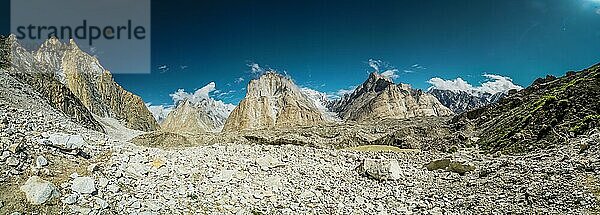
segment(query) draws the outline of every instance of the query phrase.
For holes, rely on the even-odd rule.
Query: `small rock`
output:
[[[139,201],[135,201],[131,204],[131,208],[132,207],[136,209],[142,208],[141,207],[141,203]]]
[[[80,175],[76,172],[73,173],[68,176],[72,179],[78,178],[79,176]]]
[[[98,164],[94,163],[92,164],[91,164],[87,167],[87,171],[91,174],[98,170],[99,168],[98,169]]]
[[[17,158],[13,157],[9,157],[6,162],[7,162],[7,165],[12,166],[18,166],[20,162],[19,161]]]
[[[7,151],[3,151],[0,157],[0,161],[4,161],[9,157],[10,157],[11,152]]]
[[[298,196],[298,197],[302,199],[306,199],[311,198],[315,196],[314,192],[313,192],[309,190],[306,190],[302,193]]]
[[[157,158],[158,159],[154,159],[151,164],[151,165],[154,169],[158,169],[163,166],[164,166],[165,162],[161,159]]]
[[[150,166],[147,165],[142,163],[132,162],[127,165],[126,171],[132,175],[139,178],[146,176],[150,169]]]
[[[40,155],[40,157],[39,155],[36,159],[36,166],[39,167],[43,167],[49,164],[48,163],[48,162],[46,158]]]
[[[236,173],[238,171],[234,170],[221,170],[221,172],[216,176],[212,178],[211,177],[211,181],[216,182],[229,182],[233,177]]]
[[[99,209],[105,209],[109,207],[109,205],[105,200],[98,198],[95,199],[96,204],[101,208]]]
[[[68,205],[76,203],[79,197],[80,196],[76,193],[73,193],[66,196],[66,197],[61,200],[61,202],[65,204],[70,204]]]
[[[76,206],[78,205],[74,205],[73,207],[72,205],[72,210],[79,213],[79,214],[83,214],[86,215],[91,213],[92,211],[92,209],[91,208]]]
[[[118,186],[114,185],[108,185],[107,188],[110,192],[116,193],[118,192],[120,188]]]
[[[369,176],[374,178],[378,180],[397,180],[401,178],[401,169],[397,161],[393,159],[365,159],[357,169],[359,174]]]
[[[103,178],[99,178],[98,181],[98,187],[100,188],[104,188],[108,185],[109,181],[107,178],[101,177]]]
[[[261,170],[265,170],[265,171],[271,168],[275,168],[277,167],[284,166],[285,164],[276,159],[269,155],[267,155],[267,156],[259,158],[258,157],[255,161],[258,166]]]
[[[19,143],[14,143],[10,145],[8,149],[8,150],[14,154],[20,151],[21,149],[21,147]]]
[[[20,187],[20,190],[25,193],[26,197],[28,201],[35,205],[39,205],[53,198],[61,196],[55,185],[50,182],[44,180],[37,176],[33,176],[28,179],[24,185]]]
[[[73,179],[71,187],[72,190],[79,193],[86,194],[90,194],[96,191],[94,178],[89,177],[80,177]]]

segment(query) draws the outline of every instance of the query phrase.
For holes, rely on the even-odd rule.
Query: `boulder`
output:
[[[397,161],[392,159],[365,159],[357,169],[359,174],[367,176],[379,180],[397,180],[401,178],[401,169]]]
[[[70,150],[81,149],[85,144],[86,143],[82,136],[78,135],[74,135],[58,133],[53,133],[55,134],[49,134],[48,140],[51,144],[60,148]]]
[[[454,161],[450,163],[447,170],[451,172],[458,173],[459,175],[463,175],[467,172],[475,170],[475,167],[471,165],[466,164],[462,162],[458,162]]]
[[[55,185],[50,182],[44,180],[37,176],[33,176],[28,179],[24,185],[20,187],[20,190],[25,193],[27,200],[31,203],[35,205],[39,205],[44,203],[49,200],[61,196]]]
[[[449,165],[451,161],[449,160],[451,159],[442,159],[438,160],[435,160],[426,165],[426,168],[430,171],[432,171],[440,169],[446,169]]]
[[[74,179],[73,179],[71,187],[71,189],[75,192],[83,194],[90,194],[96,191],[94,178],[89,177],[78,177]]]
[[[466,162],[454,161],[449,160],[451,159],[441,159],[439,160],[435,160],[426,165],[426,167],[429,171],[440,170],[438,169],[445,170],[451,172],[458,173],[459,175],[463,175],[467,172],[472,171],[476,168],[472,165],[466,164]]]

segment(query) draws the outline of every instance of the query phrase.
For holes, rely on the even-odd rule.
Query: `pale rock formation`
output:
[[[101,117],[109,117],[124,121],[124,124],[129,128],[144,131],[151,131],[159,128],[158,124],[140,97],[124,89],[114,81],[111,73],[103,67],[95,57],[91,56],[80,49],[72,39],[68,44],[63,44],[55,38],[51,38],[42,45],[39,50],[35,53],[36,59],[52,73],[55,74],[56,78],[70,89],[92,113]]]
[[[289,79],[279,74],[272,72],[267,72],[259,78],[251,81],[248,86],[246,96],[234,110],[226,121],[224,128],[225,131],[253,130],[283,127],[308,126],[321,124],[325,122],[323,115],[311,100]]]

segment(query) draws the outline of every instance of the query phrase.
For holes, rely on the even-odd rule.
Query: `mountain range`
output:
[[[31,52],[24,49],[17,41],[13,34],[2,41],[5,45],[10,63],[9,74],[30,85],[44,96],[53,107],[62,111],[84,125],[95,130],[103,130],[93,116],[114,118],[120,121],[128,128],[144,131],[151,131],[159,129],[159,125],[148,110],[140,97],[127,91],[115,82],[110,72],[102,67],[97,59],[81,50],[72,39],[67,45],[54,38],[48,39],[37,51]]]

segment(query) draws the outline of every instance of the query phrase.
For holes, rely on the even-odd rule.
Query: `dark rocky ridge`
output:
[[[449,116],[454,114],[452,111],[444,106],[433,96],[420,90],[412,89],[408,84],[395,84],[389,79],[375,72],[370,74],[368,79],[350,94],[345,95],[340,99],[328,104],[328,108],[332,111],[337,113],[343,120],[360,121],[364,121],[379,120],[388,118],[399,119],[404,119],[416,117],[439,116]]]
[[[474,95],[470,93],[463,91],[456,91],[446,90],[432,89],[427,92],[434,96],[445,106],[449,108],[454,112],[458,114],[478,108],[484,107],[484,106],[498,102],[498,101],[507,94],[501,92],[495,94],[485,93],[478,95]]]
[[[600,118],[600,63],[580,72],[569,72],[561,78],[550,76],[538,79],[529,87],[516,93],[512,93],[496,104],[464,113],[453,119],[454,126],[466,129],[471,125],[475,130],[480,139],[478,142],[484,150],[491,152],[502,151],[512,153],[528,152],[533,150],[549,148],[568,143],[569,139],[582,134],[586,134],[599,126]]]

